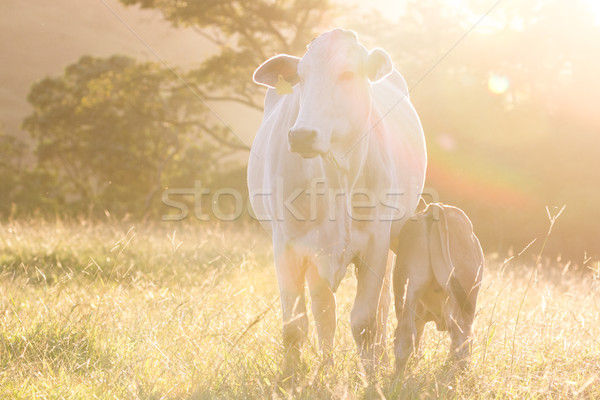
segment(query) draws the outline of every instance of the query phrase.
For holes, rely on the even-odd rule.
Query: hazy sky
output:
[[[117,53],[130,55],[142,59],[155,61],[156,57],[145,45],[150,47],[163,59],[174,64],[190,64],[201,61],[204,56],[202,48],[206,47],[199,35],[190,29],[172,29],[156,11],[125,8],[116,0],[91,0],[85,1],[57,0],[50,2],[43,0],[1,0],[0,5],[0,53],[2,57],[2,67],[0,71],[0,120],[8,133],[16,133],[23,117],[31,111],[25,99],[32,83],[38,79],[59,74],[65,66],[76,61],[81,55],[107,56]],[[129,25],[137,34],[139,39],[125,25]]]
[[[193,29],[174,29],[164,20],[158,11],[123,7],[118,0],[89,0],[85,1],[57,0],[50,2],[46,0],[1,0],[0,5],[0,53],[2,57],[2,67],[0,71],[0,122],[8,133],[21,135],[19,126],[24,116],[31,112],[26,97],[32,83],[38,79],[59,74],[65,66],[76,61],[81,55],[108,56],[116,53],[130,55],[145,60],[156,61],[163,60],[174,65],[188,66],[203,61],[209,47]],[[400,15],[402,0],[373,0],[367,4],[356,2],[363,7],[378,8],[390,18]]]

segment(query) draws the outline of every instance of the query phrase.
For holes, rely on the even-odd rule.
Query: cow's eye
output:
[[[340,73],[339,79],[343,81],[347,81],[352,79],[353,78],[355,74],[351,71],[346,71],[341,74]]]

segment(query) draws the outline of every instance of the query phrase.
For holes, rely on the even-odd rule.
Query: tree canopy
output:
[[[172,72],[155,63],[142,63],[127,57],[115,56],[104,59],[86,56],[66,68],[62,76],[44,79],[34,84],[28,99],[35,111],[23,122],[37,145],[35,150],[39,165],[48,171],[54,171],[63,192],[73,206],[85,210],[91,207],[120,213],[149,211],[167,179],[176,180],[182,176],[208,179],[214,172],[212,162],[237,144],[220,149],[200,134],[201,127],[192,120],[203,111],[190,98],[190,92],[182,87]],[[229,144],[224,133],[218,143]],[[188,172],[188,168],[195,168],[194,173]]]
[[[422,120],[428,145],[429,163],[426,186],[438,190],[441,200],[465,208],[476,222],[476,229],[484,241],[496,247],[524,244],[545,230],[545,205],[568,205],[553,235],[575,253],[598,247],[593,239],[600,231],[589,215],[600,195],[597,185],[597,167],[590,165],[600,144],[600,122],[596,109],[600,82],[595,76],[600,67],[599,16],[589,0],[575,0],[568,5],[558,0],[498,3],[481,0],[462,1],[461,6],[439,0],[409,0],[398,20],[359,8],[341,11],[341,6],[329,1],[273,0],[179,1],[175,0],[120,0],[125,5],[158,10],[175,27],[193,27],[213,48],[200,64],[187,70],[174,69],[160,62],[142,62],[122,55],[105,58],[86,56],[67,67],[62,75],[43,79],[33,85],[29,98],[33,111],[23,124],[31,137],[37,163],[29,170],[20,166],[27,153],[20,142],[0,136],[0,168],[6,188],[0,213],[9,214],[14,207],[85,211],[141,215],[163,213],[159,194],[167,187],[192,187],[198,179],[207,185],[245,188],[243,159],[248,147],[212,109],[262,110],[264,89],[252,83],[252,72],[264,60],[280,52],[301,56],[307,43],[325,29],[337,24],[356,30],[364,44],[385,48],[408,82],[411,98]],[[492,9],[488,18],[480,17]]]
[[[42,79],[33,85],[28,100],[35,110],[22,124],[35,142],[35,152],[40,168],[52,174],[60,184],[61,201],[66,201],[75,210],[144,215],[160,209],[159,194],[168,186],[192,186],[198,179],[206,185],[223,185],[220,176],[231,176],[231,170],[241,171],[231,154],[250,149],[213,110],[215,103],[234,104],[256,110],[262,110],[261,90],[251,80],[253,69],[268,57],[282,51],[299,54],[315,34],[315,28],[331,7],[327,2],[303,1],[187,2],[153,1],[122,1],[126,4],[160,9],[166,18],[176,26],[192,26],[218,49],[215,55],[208,57],[195,69],[188,71],[175,70],[159,62],[140,62],[125,56],[102,58],[86,56],[66,67],[63,76]],[[239,187],[245,186],[243,180],[235,179]]]

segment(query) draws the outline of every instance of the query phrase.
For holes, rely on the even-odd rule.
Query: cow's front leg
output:
[[[370,250],[355,257],[355,263],[357,267],[357,292],[353,308],[351,312],[351,320],[352,332],[360,355],[367,372],[372,372],[374,365],[374,352],[377,336],[377,314],[380,295],[386,269],[389,245],[389,240],[382,239],[378,241],[372,240]]]
[[[293,246],[285,243],[280,246],[275,246],[275,261],[278,279],[282,309],[284,357],[283,368],[284,378],[291,376],[295,371],[299,362],[301,347],[306,337],[308,326],[308,320],[306,312],[305,295],[304,296],[306,264],[303,259],[294,250]]]
[[[333,349],[333,344],[336,326],[336,308],[335,297],[329,286],[328,281],[320,276],[316,266],[310,265],[307,270],[306,276],[310,292],[312,305],[312,311],[314,316],[319,339],[319,344],[323,354],[323,358],[325,365],[333,365],[333,358],[331,353]]]

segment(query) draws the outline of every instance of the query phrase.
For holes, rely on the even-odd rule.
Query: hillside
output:
[[[75,61],[84,54],[106,56],[117,53],[133,56],[140,59],[156,61],[156,57],[145,45],[142,40],[163,59],[173,65],[183,66],[201,62],[209,47],[193,29],[173,29],[158,12],[123,7],[117,0],[75,2],[66,0],[58,0],[51,2],[40,0],[21,1],[5,0],[0,3],[0,53],[2,57],[2,67],[0,71],[0,122],[8,133],[21,136],[25,134],[18,129],[22,120],[30,110],[26,98],[29,88],[34,81],[46,76],[59,74],[65,66]],[[122,21],[129,25],[138,35],[140,40],[128,29]]]

